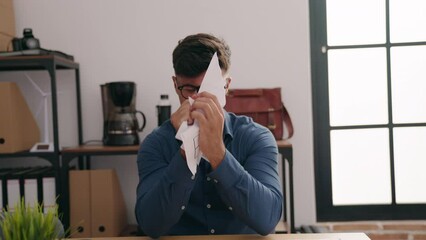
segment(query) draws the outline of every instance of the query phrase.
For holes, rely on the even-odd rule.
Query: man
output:
[[[281,216],[282,208],[282,196],[277,169],[277,148],[275,139],[269,130],[244,116],[237,116],[222,109],[216,96],[208,92],[198,92],[213,55],[217,53],[222,74],[226,81],[225,92],[228,88],[231,80],[228,75],[230,64],[230,49],[224,41],[208,34],[197,34],[188,36],[179,42],[173,53],[173,65],[176,75],[172,77],[176,93],[179,97],[181,105],[178,110],[171,115],[170,121],[167,121],[148,135],[141,145],[137,160],[140,181],[137,190],[137,200],[135,212],[139,226],[145,234],[155,238],[164,235],[242,234],[257,233],[263,235],[272,233]],[[207,160],[202,158],[194,176],[187,166],[185,152],[181,147],[182,143],[175,138],[176,132],[185,120],[190,126],[196,120],[199,125],[199,148]],[[189,96],[196,101],[191,105],[188,100]]]

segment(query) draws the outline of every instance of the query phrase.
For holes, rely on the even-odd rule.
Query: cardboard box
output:
[[[6,35],[5,35],[2,33],[0,33],[0,52],[7,51],[11,51],[13,50],[12,41],[13,37]]]
[[[127,218],[126,209],[122,192],[120,187],[118,178],[114,169],[106,169],[104,170],[88,170],[70,171],[70,217],[71,233],[73,238],[82,237],[117,237],[127,226]],[[76,232],[77,227],[83,231]]]
[[[90,192],[91,188],[90,181],[90,170],[79,170],[77,171],[70,171],[69,176],[70,208],[70,224],[71,230],[70,232],[73,238],[78,238],[91,237],[92,233],[91,224],[91,209]]]
[[[13,0],[0,0],[0,51],[3,51],[12,50],[12,48],[10,42],[12,38],[16,36],[15,23],[15,17],[14,13]]]
[[[92,204],[91,208],[92,232],[92,237],[117,237],[127,226],[127,218],[126,209],[122,192],[120,187],[118,178],[114,169],[107,169],[103,170],[91,170],[91,200]]]
[[[40,130],[18,86],[13,82],[0,82],[0,153],[13,153],[30,149],[36,143],[40,141]]]

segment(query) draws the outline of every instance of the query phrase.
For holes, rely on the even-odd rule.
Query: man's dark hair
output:
[[[207,70],[210,62],[215,52],[217,52],[220,67],[224,72],[228,72],[230,65],[230,58],[231,52],[229,47],[225,41],[209,34],[199,33],[200,34],[190,35],[179,41],[173,52],[173,65],[176,75],[180,75],[188,77],[195,77]]]

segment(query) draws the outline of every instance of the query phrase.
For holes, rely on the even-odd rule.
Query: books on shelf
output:
[[[28,168],[14,168],[0,169],[0,203],[2,208],[8,208],[13,211],[14,208],[23,196],[25,203],[31,206],[35,206],[36,203],[43,203],[45,213],[50,208],[56,207],[56,187],[55,174],[52,167],[34,167]]]

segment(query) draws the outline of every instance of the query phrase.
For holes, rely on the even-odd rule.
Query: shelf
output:
[[[62,150],[62,154],[65,155],[69,154],[76,155],[108,155],[115,154],[119,155],[126,154],[137,154],[137,153],[139,149],[139,145],[125,146],[114,146],[94,145],[81,145],[76,147],[64,148]]]
[[[37,152],[21,151],[23,152],[9,153],[0,153],[0,159],[5,158],[26,157],[39,157],[44,158],[57,156],[58,154],[54,152]]]
[[[80,91],[80,80],[79,65],[78,63],[58,55],[52,55],[18,56],[0,57],[0,72],[21,71],[27,71],[38,70],[47,71],[50,77],[50,86],[52,110],[52,117],[51,121],[53,130],[53,152],[33,152],[25,151],[14,153],[0,153],[0,160],[9,158],[28,157],[36,157],[44,159],[50,162],[54,169],[56,181],[56,194],[59,196],[57,200],[59,207],[59,212],[63,214],[63,206],[68,200],[63,198],[65,194],[62,192],[68,190],[68,186],[65,186],[61,180],[63,177],[61,171],[61,155],[59,143],[58,105],[57,96],[57,80],[56,76],[57,70],[71,70],[75,71],[76,100],[77,102],[77,119],[78,129],[75,130],[78,132],[78,144],[82,144],[83,140],[82,127],[81,100]]]
[[[48,71],[50,77],[52,104],[52,114],[53,136],[54,152],[59,155],[59,145],[58,138],[59,140],[58,129],[58,114],[57,95],[56,72],[58,70],[75,70],[75,77],[77,105],[78,137],[78,143],[81,144],[83,139],[82,134],[82,126],[80,86],[79,71],[79,64],[73,61],[57,55],[36,55],[34,56],[18,56],[0,57],[0,71],[4,71],[43,70]]]
[[[53,55],[42,55],[40,56],[22,56],[4,57],[0,57],[0,71],[10,71],[33,70],[46,70],[48,67],[55,66],[55,69],[79,69],[79,64],[75,62],[65,58],[59,56]]]

